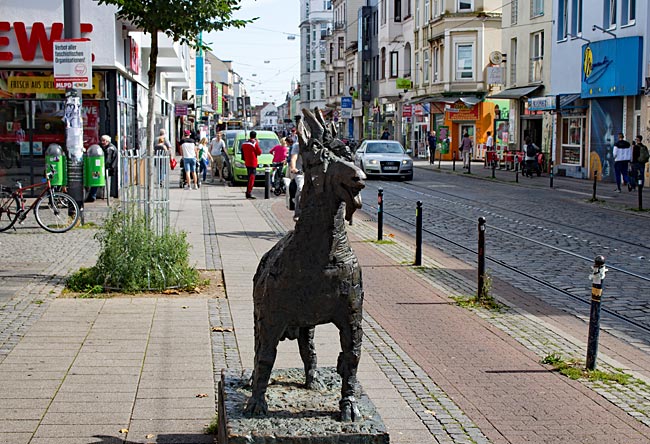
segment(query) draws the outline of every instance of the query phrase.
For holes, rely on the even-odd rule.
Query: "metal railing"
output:
[[[170,225],[169,200],[170,159],[168,154],[155,154],[151,157],[144,153],[140,153],[130,150],[121,154],[120,197],[120,208],[127,218],[133,218],[143,214],[156,234],[160,235],[166,232]]]

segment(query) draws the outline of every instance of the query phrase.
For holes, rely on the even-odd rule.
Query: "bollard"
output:
[[[439,152],[439,156],[438,169],[442,168],[441,167],[442,153],[440,149]]]
[[[468,157],[468,161],[467,170],[466,174],[471,174],[471,152]]]
[[[491,176],[494,180],[495,176],[496,164],[493,160],[491,163]]]
[[[417,201],[416,208],[416,242],[415,259],[414,266],[420,266],[422,262],[422,201]]]
[[[270,197],[270,175],[271,169],[269,165],[265,165],[265,178],[264,199],[269,199]]]
[[[456,153],[456,151],[453,151],[452,160],[452,171],[455,171]]]
[[[608,270],[605,266],[605,257],[600,255],[594,259],[594,264],[592,268],[592,272],[589,278],[592,282],[591,305],[587,351],[586,366],[587,370],[595,370],[598,350],[599,331],[601,300],[603,284],[605,274]]]
[[[383,189],[379,187],[378,191],[378,195],[377,218],[378,228],[377,240],[382,242],[383,238]]]
[[[518,159],[515,163],[515,179],[516,183],[519,183],[519,163]]]
[[[638,172],[639,176],[637,183],[638,191],[638,207],[639,211],[643,211],[642,193],[643,185],[643,176],[640,175],[645,173],[643,172],[645,171],[640,171]]]
[[[550,175],[549,173],[550,181],[550,187],[553,188],[553,182],[554,178],[553,169],[553,161],[551,160],[549,161]]]
[[[477,294],[478,299],[481,300],[487,297],[485,285],[485,241],[486,219],[483,217],[479,217],[478,222],[478,271]]]
[[[597,177],[598,171],[594,171],[594,180],[593,184],[592,201],[597,201]]]

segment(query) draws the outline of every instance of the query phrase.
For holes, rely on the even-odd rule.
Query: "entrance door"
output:
[[[464,134],[467,133],[472,141],[474,148],[472,154],[472,158],[477,157],[473,155],[476,148],[475,131],[475,125],[472,123],[461,123],[459,126],[459,133],[456,146],[460,146],[462,139]]]

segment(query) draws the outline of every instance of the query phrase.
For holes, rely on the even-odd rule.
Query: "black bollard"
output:
[[[439,150],[439,156],[438,169],[442,168],[441,167],[442,152],[441,151],[443,150]]]
[[[594,264],[592,268],[592,273],[590,277],[592,281],[591,306],[587,352],[586,366],[587,370],[595,370],[596,366],[597,355],[598,349],[601,300],[603,286],[603,282],[607,269],[605,266],[605,257],[599,255],[594,260]]]
[[[646,172],[643,170],[638,172],[639,176],[639,178],[637,182],[638,192],[638,207],[639,211],[643,211],[642,191],[643,187],[643,176],[640,176]]]
[[[466,174],[471,174],[471,152],[468,157],[467,171]]]
[[[454,152],[453,150],[452,163],[452,171],[455,171],[456,153],[455,150]]]
[[[554,178],[553,169],[553,161],[551,160],[549,161],[550,175],[549,173],[550,181],[550,187],[553,188],[553,182]]]
[[[377,236],[377,240],[382,242],[383,238],[383,189],[379,187],[378,192],[378,196],[377,217],[378,229]]]
[[[485,241],[486,219],[483,217],[479,217],[478,222],[478,271],[477,294],[478,299],[482,300],[487,297],[485,285]]]
[[[264,199],[269,199],[270,197],[270,172],[271,170],[269,165],[265,165],[265,176]]]
[[[495,176],[496,165],[494,161],[491,162],[491,163],[491,176],[494,180]]]
[[[422,202],[417,200],[416,209],[416,240],[415,259],[414,266],[420,266],[422,262]]]
[[[592,192],[592,201],[597,201],[597,177],[598,171],[594,171],[593,194]]]
[[[520,164],[518,160],[515,163],[515,179],[516,183],[519,183],[519,164]]]

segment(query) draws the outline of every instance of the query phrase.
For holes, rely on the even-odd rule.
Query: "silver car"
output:
[[[368,177],[373,175],[380,176],[393,176],[408,180],[413,180],[413,162],[409,155],[399,142],[390,140],[365,140],[356,151],[354,155],[354,163],[363,170]]]

